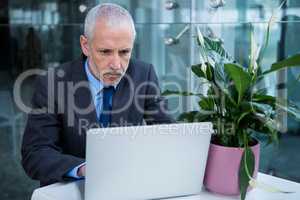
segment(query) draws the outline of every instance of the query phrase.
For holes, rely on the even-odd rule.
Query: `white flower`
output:
[[[203,62],[201,65],[201,69],[205,74],[206,72],[207,67],[205,63]]]
[[[204,47],[204,39],[199,27],[200,26],[195,27],[197,28],[197,32],[198,40],[201,46]]]
[[[260,52],[261,48],[257,43],[255,39],[253,31],[251,33],[251,49],[250,60],[251,66],[250,64],[250,69],[254,74],[257,70],[258,66],[257,62]]]
[[[272,14],[270,19],[268,23],[269,25],[270,30],[271,28],[277,20],[277,15],[275,15],[279,12],[286,1],[287,0],[284,0],[280,5],[279,7],[272,11]]]
[[[253,188],[256,188],[257,186],[257,181],[255,179],[251,178],[249,181],[249,185]]]
[[[249,183],[249,185],[253,188],[258,188],[268,192],[275,193],[293,193],[295,192],[284,191],[277,188],[273,186],[271,186],[262,182],[258,182],[258,181],[252,178],[250,178]]]

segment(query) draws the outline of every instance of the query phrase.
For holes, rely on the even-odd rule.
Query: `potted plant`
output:
[[[280,127],[280,122],[276,120],[280,111],[284,111],[300,120],[300,113],[298,107],[293,103],[268,94],[266,88],[262,87],[262,82],[270,73],[274,73],[288,67],[300,66],[300,54],[294,55],[286,59],[273,63],[266,72],[262,70],[261,61],[268,44],[271,25],[275,22],[273,15],[268,24],[265,36],[264,44],[260,51],[254,40],[252,28],[251,35],[251,53],[249,57],[249,64],[244,66],[234,61],[224,48],[221,39],[203,36],[199,28],[197,30],[197,35],[196,40],[199,47],[199,52],[201,59],[200,63],[191,67],[194,74],[205,83],[207,89],[205,93],[197,93],[165,90],[164,95],[169,95],[173,94],[186,96],[191,95],[201,97],[198,103],[200,110],[182,113],[179,117],[179,121],[197,122],[206,121],[211,121],[214,126],[214,134],[211,141],[204,182],[204,186],[211,191],[224,194],[234,195],[241,194],[241,199],[245,199],[246,194],[249,184],[253,186],[257,184],[255,180],[257,173],[259,162],[259,154],[260,146],[259,141],[255,139],[254,134],[262,134],[268,138],[269,143],[278,141],[278,131]]]

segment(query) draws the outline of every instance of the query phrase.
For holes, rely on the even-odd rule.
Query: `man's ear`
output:
[[[90,50],[89,52],[90,48],[89,50],[88,39],[83,35],[80,36],[80,41],[81,49],[84,55],[88,57],[89,57],[89,54]]]

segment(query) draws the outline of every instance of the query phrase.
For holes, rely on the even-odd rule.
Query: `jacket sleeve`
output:
[[[144,113],[144,118],[147,124],[164,124],[175,123],[176,121],[168,114],[167,103],[167,102],[164,97],[161,96],[161,94],[158,79],[153,66],[151,64],[150,67],[148,74],[148,82],[146,92],[145,104]]]
[[[71,180],[73,179],[64,175],[72,169],[85,161],[84,159],[63,153],[62,144],[60,135],[63,130],[61,116],[56,112],[57,104],[54,97],[54,93],[48,93],[47,76],[37,78],[34,93],[32,99],[32,110],[28,115],[27,123],[25,129],[23,139],[21,152],[22,156],[22,164],[25,171],[32,179],[40,180],[41,185],[46,185],[67,180]]]

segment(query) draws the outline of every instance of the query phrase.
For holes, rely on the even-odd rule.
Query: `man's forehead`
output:
[[[134,32],[133,28],[130,22],[126,20],[121,20],[115,21],[102,19],[98,19],[96,23],[96,31],[97,29],[99,30],[103,29],[112,30],[116,30],[120,29],[125,30],[130,30],[133,34]]]
[[[102,46],[104,47],[98,47],[97,50],[116,50],[120,51],[127,50],[132,50],[132,47],[117,48],[112,48],[106,47]]]
[[[94,46],[96,49],[97,50],[116,50],[120,51],[125,50],[132,50],[133,46],[133,43],[131,42],[121,43],[123,44],[106,41],[103,41],[101,42],[93,42]]]

